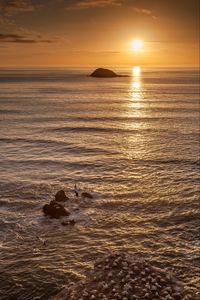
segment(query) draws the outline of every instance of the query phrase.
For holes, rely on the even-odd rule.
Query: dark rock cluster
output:
[[[165,271],[155,267],[151,263],[147,261],[135,258],[134,260],[122,253],[116,253],[103,258],[95,263],[93,271],[82,281],[65,289],[56,296],[51,299],[54,300],[143,300],[194,300],[195,298],[184,288],[183,284],[176,280],[172,275]]]
[[[67,202],[71,200],[66,196],[64,190],[61,190],[57,192],[55,196],[55,199],[51,201],[50,202],[49,204],[45,204],[42,209],[44,214],[49,217],[58,219],[58,218],[71,215],[70,214],[70,211],[64,207],[64,202]],[[85,198],[92,199],[93,197],[93,195],[91,193],[87,192],[83,192],[79,195],[78,191],[77,193],[76,191],[76,197],[80,199],[78,200],[82,200]],[[61,224],[65,226],[68,225],[74,225],[75,221],[73,220],[66,220],[68,221],[63,221]]]
[[[66,195],[64,191],[65,190],[61,190],[57,192],[55,196],[55,200],[58,202],[64,202],[70,199],[66,196]]]
[[[69,216],[70,214],[70,212],[61,204],[58,202],[64,202],[69,200],[70,199],[66,196],[64,191],[62,190],[61,190],[57,192],[55,196],[55,200],[52,200],[49,204],[45,204],[43,207],[43,210],[44,214],[53,218],[59,218],[63,216]]]

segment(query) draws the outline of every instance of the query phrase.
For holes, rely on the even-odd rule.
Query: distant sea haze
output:
[[[196,291],[200,288],[200,283],[197,262],[199,251],[199,174],[199,104],[198,69],[151,69],[139,68],[113,69],[117,73],[131,76],[106,79],[88,77],[93,69],[66,69],[62,68],[46,69],[0,69],[0,112],[1,116],[0,137],[1,146],[0,151],[1,162],[0,167],[0,249],[1,270],[0,277],[0,300],[8,300],[46,299],[59,290],[67,283],[76,282],[91,266],[92,261],[107,251],[124,250],[146,257],[171,270],[189,286]],[[69,197],[74,197],[73,189],[75,182],[79,188],[93,193],[94,198],[83,202],[80,209],[75,215],[77,222],[73,228],[60,225],[60,221],[43,217],[42,206],[50,201],[58,190],[64,189]],[[38,236],[48,242],[46,247],[39,241]]]

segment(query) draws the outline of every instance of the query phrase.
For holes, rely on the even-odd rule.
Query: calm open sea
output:
[[[189,286],[197,290],[200,284],[198,264],[200,223],[199,212],[199,104],[198,69],[141,69],[137,67],[117,71],[131,76],[109,79],[97,79],[86,76],[93,70],[84,69],[0,69],[0,161],[0,269],[0,300],[46,299],[65,285],[80,278],[98,256],[107,251],[123,249],[146,257],[172,270]],[[83,201],[79,213],[73,214],[78,223],[73,227],[60,226],[60,221],[45,218],[41,210],[43,205],[51,200],[56,191],[63,188],[72,199],[74,182],[84,190],[93,192],[95,196],[94,200]],[[47,247],[44,246],[37,236],[47,240]]]

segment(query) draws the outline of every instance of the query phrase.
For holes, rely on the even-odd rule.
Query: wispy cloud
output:
[[[133,9],[136,13],[148,15],[152,17],[153,19],[157,19],[157,18],[154,14],[152,10],[144,8],[133,7]]]
[[[79,0],[78,2],[72,5],[67,6],[65,9],[68,10],[80,10],[85,9],[98,8],[102,8],[110,6],[120,6],[122,5],[122,1],[120,0]]]
[[[30,12],[35,10],[35,6],[28,0],[0,0],[0,10],[1,10],[3,14],[8,15],[12,15],[19,12]]]
[[[143,9],[135,7],[132,9],[138,13],[141,13],[151,15],[152,13],[152,11],[148,9]]]
[[[45,39],[39,37],[37,38],[30,38],[26,36],[18,34],[12,33],[7,34],[1,33],[0,34],[0,43],[50,43],[54,42],[53,40]]]

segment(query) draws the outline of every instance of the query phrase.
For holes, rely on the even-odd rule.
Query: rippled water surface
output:
[[[0,139],[1,143],[0,154],[1,161],[0,168],[0,262],[1,266],[0,279],[0,299],[47,299],[69,282],[78,280],[91,267],[93,260],[106,251],[123,249],[151,259],[175,272],[185,283],[196,291],[200,285],[198,276],[199,234],[199,105],[198,74],[196,69],[134,69],[117,70],[131,76],[109,79],[97,79],[86,76],[92,70],[46,69],[0,69]],[[94,199],[80,202],[80,211],[72,214],[77,221],[77,225],[67,227],[60,225],[60,221],[45,218],[41,210],[43,205],[51,200],[56,191],[63,188],[74,202],[73,187],[76,182],[81,189],[90,191],[95,195]],[[39,237],[48,241],[45,247]]]

